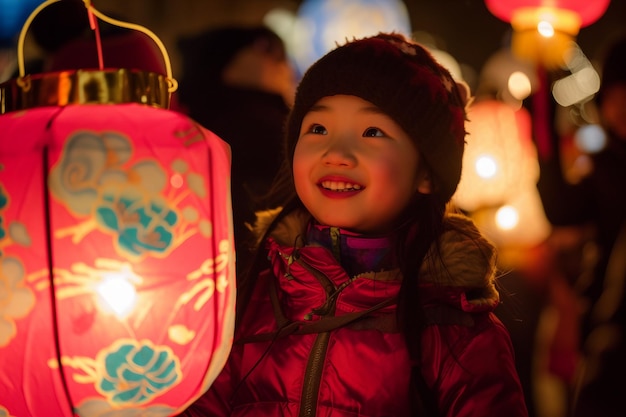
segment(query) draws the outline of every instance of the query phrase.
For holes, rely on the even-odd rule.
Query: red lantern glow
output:
[[[233,251],[229,198],[229,151],[220,139],[180,114],[138,104],[117,104],[35,108],[0,116],[0,399],[0,411],[12,416],[71,416],[70,402],[79,416],[98,416],[112,410],[150,410],[150,415],[169,416],[205,391],[221,368],[230,348],[234,304]]]
[[[580,20],[580,27],[585,27],[597,21],[606,11],[611,0],[507,0],[485,0],[486,5],[490,12],[502,20],[510,23],[517,12],[524,9],[528,9],[551,8],[565,10],[575,13]]]
[[[120,69],[73,71],[27,76],[0,85],[0,370],[0,416],[168,416],[178,414],[207,390],[225,363],[232,341],[235,293],[233,240],[230,198],[230,151],[224,141],[183,115],[166,110],[172,81],[161,75]]]
[[[546,67],[552,67],[560,65],[567,61],[571,43],[577,35],[581,27],[588,26],[600,18],[605,12],[611,0],[599,0],[595,1],[581,0],[485,0],[486,5],[492,14],[505,21],[510,22],[514,30],[511,48],[518,57],[539,63]]]

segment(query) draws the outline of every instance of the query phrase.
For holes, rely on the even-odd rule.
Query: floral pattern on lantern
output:
[[[149,254],[163,257],[194,233],[210,233],[211,227],[204,219],[197,226],[198,215],[191,207],[185,213],[187,218],[177,213],[175,205],[178,196],[170,196],[169,200],[163,197],[162,193],[168,183],[166,173],[156,160],[142,160],[125,168],[122,166],[134,155],[129,140],[118,132],[106,132],[100,135],[89,132],[78,132],[67,140],[61,161],[51,170],[50,187],[52,192],[72,213],[90,220],[68,230],[57,230],[57,236],[71,235],[74,242],[93,229],[100,229],[115,237],[117,249],[132,257],[139,257]],[[197,173],[177,172],[186,165],[181,161],[174,161],[171,168],[182,182],[184,173],[200,179],[192,182],[187,191],[205,197],[208,192]],[[177,242],[173,241],[173,228],[187,229],[180,234]],[[90,221],[93,213],[96,222]],[[88,148],[89,152],[79,151]]]
[[[4,248],[13,243],[29,246],[29,238],[23,225],[17,221],[9,223],[6,222],[3,213],[9,205],[9,196],[0,183],[0,348],[7,345],[16,336],[16,320],[28,315],[35,303],[35,298],[33,292],[25,283],[25,275],[24,266],[18,257],[6,256],[3,252]]]
[[[75,358],[63,357],[62,362],[64,366],[78,370],[80,373],[74,374],[73,378],[82,383],[93,384],[95,388],[107,398],[107,402],[118,406],[142,404],[161,394],[176,383],[180,382],[181,374],[179,361],[168,347],[153,347],[150,341],[142,341],[142,345],[133,340],[118,340],[114,345],[101,352],[95,360],[90,358]],[[51,368],[58,368],[57,360],[51,360],[49,364]]]
[[[12,257],[2,257],[0,260],[0,288],[2,295],[0,302],[0,347],[5,346],[16,336],[16,326],[15,321],[27,315],[33,309],[35,298],[32,291],[24,285],[24,268],[19,259]]]
[[[0,369],[0,416],[23,417],[43,415],[93,417],[163,417],[178,414],[208,389],[230,352],[234,319],[234,261],[229,183],[230,153],[224,142],[183,115],[133,103],[38,108],[0,115]]]

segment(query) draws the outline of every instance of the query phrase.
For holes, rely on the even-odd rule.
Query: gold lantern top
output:
[[[0,114],[42,106],[62,106],[74,104],[104,104],[139,103],[166,109],[169,105],[170,93],[167,79],[162,75],[150,72],[124,69],[80,70],[29,75],[8,81],[0,85]]]
[[[169,56],[163,44],[155,34],[142,26],[121,21],[108,17],[94,8],[90,0],[83,0],[90,17],[94,16],[108,23],[125,28],[139,31],[150,37],[160,49],[164,59],[166,74],[161,74],[140,70],[120,68],[104,68],[100,48],[99,32],[96,30],[96,42],[99,49],[100,69],[84,69],[50,72],[38,74],[25,74],[24,63],[24,42],[29,26],[38,13],[48,6],[61,0],[47,0],[35,9],[27,19],[21,31],[18,41],[18,61],[19,77],[0,84],[0,114],[42,106],[65,106],[65,105],[138,103],[166,109],[169,107],[171,93],[177,89],[177,83],[172,74]]]

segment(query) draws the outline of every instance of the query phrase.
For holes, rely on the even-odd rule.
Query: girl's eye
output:
[[[328,133],[325,127],[321,125],[317,124],[315,124],[310,127],[309,131],[314,134],[326,135]]]
[[[363,134],[364,137],[381,137],[385,136],[384,132],[377,128],[371,127],[367,129],[366,129],[364,133]]]

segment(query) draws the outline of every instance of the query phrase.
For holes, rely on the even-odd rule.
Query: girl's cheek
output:
[[[299,174],[301,174],[304,169],[304,165],[306,164],[307,158],[307,149],[300,144],[297,144],[292,158],[292,169],[295,178]]]

